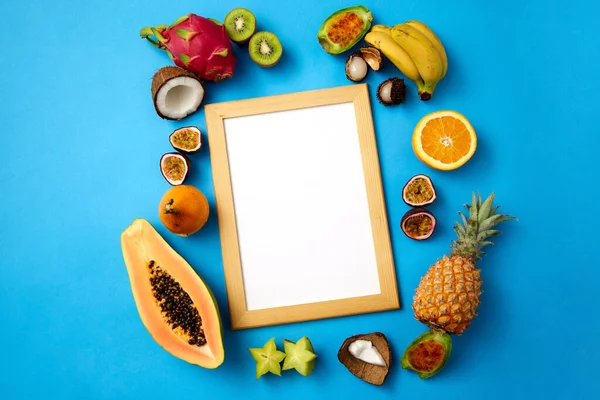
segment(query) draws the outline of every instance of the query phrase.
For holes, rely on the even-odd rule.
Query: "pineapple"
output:
[[[482,280],[480,276],[480,270],[475,267],[476,263],[484,253],[481,249],[486,245],[493,244],[488,239],[498,234],[498,230],[493,229],[495,225],[515,218],[508,215],[496,213],[499,207],[493,207],[494,194],[490,195],[483,203],[480,195],[476,197],[473,192],[472,205],[465,205],[468,209],[470,214],[468,219],[461,213],[462,224],[456,223],[454,228],[458,237],[451,246],[452,251],[449,257],[445,256],[430,267],[426,274],[422,278],[413,299],[413,308],[416,319],[436,330],[443,330],[448,333],[460,335],[470,326],[472,320],[477,314],[477,308],[480,302]]]

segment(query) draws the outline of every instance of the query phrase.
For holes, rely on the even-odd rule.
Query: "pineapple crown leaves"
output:
[[[457,222],[454,227],[458,237],[453,243],[451,247],[454,254],[465,256],[477,260],[482,258],[480,257],[486,253],[480,249],[488,245],[494,244],[489,239],[501,233],[493,228],[500,223],[514,219],[515,217],[505,214],[497,213],[499,206],[493,207],[495,192],[483,201],[480,194],[472,193],[472,205],[464,204],[470,213],[468,219],[462,212],[458,212],[463,224]]]

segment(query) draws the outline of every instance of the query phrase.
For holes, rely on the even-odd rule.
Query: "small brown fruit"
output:
[[[182,236],[187,236],[195,233],[202,228],[208,219],[209,213],[209,205],[207,200],[203,193],[193,186],[187,185],[180,185],[169,189],[164,195],[160,202],[158,211],[160,219],[167,229],[173,233]]]
[[[377,98],[381,104],[386,106],[393,105],[398,105],[404,102],[406,93],[406,87],[403,79],[395,77],[386,80],[381,83],[378,87],[376,94]]]

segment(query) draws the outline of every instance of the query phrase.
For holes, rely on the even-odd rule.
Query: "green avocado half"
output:
[[[370,11],[365,6],[353,6],[336,11],[325,20],[318,32],[317,36],[320,44],[327,53],[335,55],[342,53],[350,49],[363,38],[370,28],[373,17]]]
[[[452,341],[451,337],[448,333],[441,331],[431,330],[417,337],[406,349],[401,360],[402,368],[416,371],[421,379],[426,379],[431,377],[438,373],[445,365],[450,355],[452,348]]]

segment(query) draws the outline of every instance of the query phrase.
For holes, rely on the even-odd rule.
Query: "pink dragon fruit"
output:
[[[154,27],[145,27],[140,32],[140,36],[146,39],[154,46],[165,51],[175,64],[195,74],[203,79],[217,82],[232,77],[234,72],[236,59],[233,55],[232,45],[223,25],[212,20],[193,14],[189,14],[180,18],[170,26],[162,25]]]

